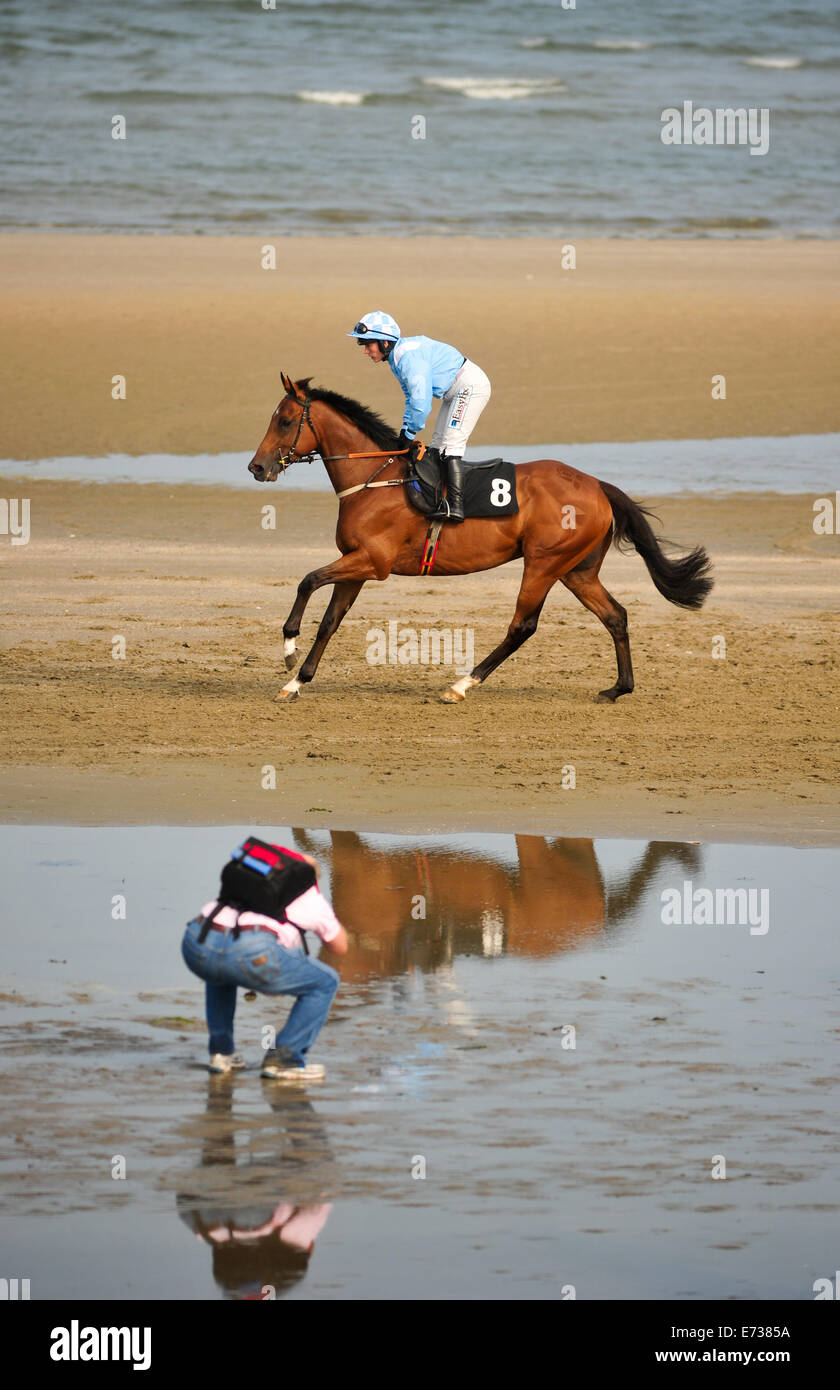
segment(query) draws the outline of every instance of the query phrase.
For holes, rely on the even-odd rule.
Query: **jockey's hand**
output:
[[[399,444],[398,446],[400,450],[408,450],[408,457],[411,462],[415,462],[422,452],[422,444],[420,440],[408,438],[402,429],[399,436]]]

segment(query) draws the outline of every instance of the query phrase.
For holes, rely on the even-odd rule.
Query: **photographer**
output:
[[[312,931],[337,955],[347,954],[348,937],[318,886],[318,866],[313,858],[252,839],[246,841],[223,872],[220,896],[204,906],[201,917],[189,922],[182,943],[182,955],[189,969],[205,982],[211,1073],[226,1073],[244,1066],[244,1059],[234,1051],[233,1028],[237,987],[270,995],[292,994],[296,1000],[282,1030],[276,1036],[274,1048],[264,1054],[261,1076],[297,1084],[324,1079],[324,1066],[307,1063],[307,1054],[324,1023],[339,983],[337,971],[306,953],[303,932]],[[276,902],[276,916],[250,908]],[[250,865],[263,873],[251,873]]]

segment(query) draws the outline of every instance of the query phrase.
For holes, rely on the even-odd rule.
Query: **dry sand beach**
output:
[[[465,825],[639,833],[824,840],[837,838],[836,537],[813,534],[813,497],[760,495],[662,501],[664,534],[711,551],[717,587],[702,614],[684,614],[663,602],[638,558],[610,557],[605,580],[629,609],[638,690],[611,709],[595,708],[591,698],[613,675],[609,636],[564,590],[551,595],[537,637],[456,711],[436,703],[450,672],[367,664],[366,632],[394,620],[417,629],[474,627],[477,657],[496,643],[512,615],[519,564],[459,581],[396,579],[368,586],[327,654],[315,683],[292,710],[272,704],[281,668],[281,627],[301,575],[334,556],[335,498],[291,491],[287,483],[246,493],[210,488],[55,483],[26,479],[25,461],[54,455],[242,450],[243,470],[278,398],[280,369],[306,373],[399,419],[399,391],[389,372],[374,370],[343,334],[361,311],[387,302],[407,324],[453,338],[488,368],[496,389],[474,438],[616,440],[837,430],[838,245],[824,242],[584,242],[577,247],[577,269],[564,271],[558,242],[442,238],[279,238],[277,271],[260,269],[260,241],[246,237],[61,236],[31,233],[0,236],[4,331],[16,348],[5,363],[3,455],[23,461],[8,494],[31,496],[33,542],[2,549],[6,815],[13,820],[302,820],[309,824],[443,829]],[[259,510],[269,500],[278,506],[278,530],[262,531]],[[260,768],[278,767],[278,792],[260,789]],[[323,606],[316,595],[301,636],[304,648]],[[560,791],[560,768],[575,766],[577,789]],[[111,636],[127,637],[126,661],[111,659]],[[727,376],[727,400],[711,399],[715,372]],[[126,376],[127,399],[111,400],[111,377]],[[712,638],[726,637],[726,660],[712,659]]]
[[[471,441],[572,442],[831,432],[838,429],[839,253],[833,241],[578,241],[575,270],[564,269],[560,240],[459,237],[276,237],[277,270],[261,269],[261,249],[271,238],[16,234],[0,235],[0,324],[11,351],[3,367],[4,417],[0,457],[22,459],[115,453],[211,453],[255,447],[281,394],[280,372],[314,376],[318,383],[366,401],[396,424],[402,405],[392,374],[366,363],[345,334],[362,313],[387,304],[406,332],[425,332],[456,344],[489,372],[494,396]],[[711,399],[711,377],[726,376],[726,401]],[[111,400],[111,379],[126,376],[126,400]]]
[[[612,706],[595,705],[592,697],[614,677],[613,644],[600,624],[559,585],[550,596],[536,636],[458,708],[437,702],[453,674],[436,666],[369,665],[367,633],[392,621],[419,629],[474,627],[476,658],[497,642],[512,615],[520,563],[457,580],[396,578],[367,586],[329,648],[314,682],[291,707],[272,702],[284,680],[281,628],[300,576],[334,556],[335,498],[276,486],[241,492],[219,488],[30,482],[34,541],[3,553],[2,697],[6,721],[4,790],[8,821],[130,823],[282,822],[378,829],[512,828],[557,833],[837,843],[838,819],[838,537],[814,535],[810,496],[739,495],[718,499],[663,499],[655,504],[666,535],[685,544],[704,543],[714,558],[717,586],[700,614],[681,612],[658,596],[639,557],[609,555],[604,580],[628,608],[637,691]],[[316,594],[301,631],[306,651],[323,607]],[[261,507],[277,504],[277,531],[261,530]],[[261,790],[261,768],[277,768],[277,789]],[[561,790],[561,768],[576,768],[576,789]],[[126,660],[112,659],[113,636],[126,637]],[[711,656],[722,634],[727,658]]]

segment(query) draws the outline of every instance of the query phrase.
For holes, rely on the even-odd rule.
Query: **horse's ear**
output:
[[[297,401],[302,403],[305,399],[305,392],[300,389],[299,385],[290,378],[283,375],[282,380],[288,395]]]
[[[287,395],[295,396],[295,390],[293,381],[284,373],[281,372],[281,379],[284,390]]]

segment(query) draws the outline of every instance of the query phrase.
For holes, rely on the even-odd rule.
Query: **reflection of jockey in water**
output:
[[[212,1248],[213,1279],[227,1297],[237,1299],[262,1299],[278,1297],[305,1277],[316,1239],[326,1223],[332,1204],[322,1198],[336,1185],[337,1174],[323,1126],[309,1101],[266,1086],[266,1096],[283,1123],[288,1148],[282,1155],[277,1179],[268,1185],[264,1177],[256,1178],[249,1170],[257,1162],[279,1166],[276,1152],[267,1159],[249,1152],[237,1163],[230,1077],[212,1077],[208,1086],[207,1129],[200,1165],[191,1175],[191,1192],[176,1195],[178,1215],[196,1236]],[[229,1179],[219,1185],[218,1165],[229,1165]],[[281,1193],[269,1196],[270,1185]]]
[[[442,403],[427,454],[439,465],[447,483],[447,497],[436,517],[455,522],[463,522],[463,456],[469,438],[491,394],[490,382],[483,370],[454,347],[424,336],[403,337],[395,320],[384,311],[372,311],[356,324],[349,336],[355,337],[373,362],[387,361],[405,394],[406,402],[399,447],[406,448],[425,425],[434,398],[441,398]]]

